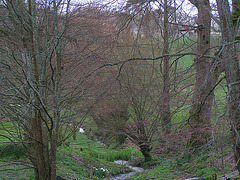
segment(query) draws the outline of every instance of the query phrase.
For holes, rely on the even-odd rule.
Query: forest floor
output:
[[[119,147],[110,145],[109,147],[105,145],[80,133],[79,133],[76,140],[70,139],[67,141],[70,143],[65,143],[58,149],[57,158],[57,175],[70,179],[80,179],[82,180],[87,179],[91,180],[100,179],[109,179],[118,174],[127,173],[131,171],[127,166],[114,163],[113,161],[120,159],[129,161],[130,165],[143,167],[145,170],[130,178],[133,180],[147,180],[153,179],[160,180],[173,179],[178,180],[193,177],[202,177],[206,179],[210,179],[216,174],[218,178],[235,171],[234,166],[233,154],[230,147],[222,149],[222,152],[214,153],[211,151],[200,152],[196,155],[193,155],[186,151],[176,152],[172,151],[157,153],[157,151],[153,151],[153,160],[147,163],[143,161],[143,157],[137,147],[130,143],[128,143]],[[20,155],[17,155],[17,149],[8,149],[9,154],[1,155],[0,162],[0,177],[7,180],[12,179],[22,180],[29,179],[34,179],[33,170],[25,165],[29,165],[28,160]]]

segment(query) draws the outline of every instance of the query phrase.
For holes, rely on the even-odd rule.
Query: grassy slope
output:
[[[127,167],[119,165],[113,162],[116,159],[123,159],[128,160],[133,156],[140,156],[140,152],[130,147],[119,151],[111,150],[99,143],[91,140],[84,135],[78,133],[77,140],[68,139],[69,145],[66,143],[58,149],[57,156],[57,175],[67,178],[74,179],[82,179],[80,180],[89,179],[102,179],[101,177],[114,175],[131,171]],[[13,153],[0,158],[0,179],[34,179],[33,170],[19,164],[23,161],[26,163],[27,159],[23,158],[17,159]],[[14,164],[10,164],[10,162],[15,162]],[[106,173],[103,169],[107,170]],[[20,169],[25,168],[22,170]]]
[[[211,179],[213,175],[217,175],[218,178],[229,172],[234,170],[234,166],[233,162],[232,153],[231,154],[232,149],[230,145],[228,148],[224,148],[223,152],[214,153],[212,152],[207,152],[201,153],[192,157],[191,157],[189,153],[179,152],[180,153],[173,156],[166,154],[164,157],[164,154],[155,156],[154,161],[155,166],[150,169],[148,169],[136,176],[131,177],[131,180],[148,180],[152,179],[163,180],[169,179],[179,180],[187,178],[196,177],[202,177],[207,180]]]
[[[114,175],[120,173],[128,172],[130,170],[123,166],[118,165],[112,162],[115,159],[131,159],[131,156],[140,157],[140,152],[133,148],[127,148],[121,151],[113,151],[102,145],[89,139],[85,136],[79,133],[76,141],[69,139],[70,144],[69,147],[63,146],[59,147],[57,155],[57,175],[67,178],[84,180],[85,179],[102,179],[103,176],[110,177],[110,175]],[[148,164],[141,163],[146,167],[145,172],[141,173],[137,176],[132,177],[131,179],[138,180],[142,180],[155,179],[159,180],[170,179],[182,179],[188,177],[200,176],[209,179],[214,174],[218,174],[219,177],[224,173],[230,171],[232,167],[231,160],[231,145],[227,148],[223,148],[223,152],[213,153],[209,152],[200,153],[191,158],[189,152],[180,151],[174,154],[167,152],[160,154],[153,154],[154,156],[153,161]],[[12,169],[8,170],[0,171],[0,177],[7,180],[12,179],[34,179],[33,173],[32,169],[17,170],[25,167],[19,164],[20,161],[27,161],[23,158],[18,160],[11,157],[6,157],[1,159],[0,170],[7,169]],[[101,168],[108,169],[108,174],[101,170]],[[10,161],[13,162],[17,162],[13,165],[8,165]]]

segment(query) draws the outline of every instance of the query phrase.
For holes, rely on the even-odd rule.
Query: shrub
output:
[[[11,157],[17,159],[18,159],[24,156],[24,153],[25,151],[21,145],[11,144],[7,144],[0,147],[0,156],[1,158],[6,157]]]

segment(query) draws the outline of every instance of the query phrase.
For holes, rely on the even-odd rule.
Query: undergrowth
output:
[[[211,180],[214,176],[221,177],[227,173],[235,170],[234,168],[232,152],[232,148],[228,146],[223,152],[219,153],[213,153],[213,151],[209,151],[199,152],[194,154],[184,151],[179,152],[174,155],[164,154],[159,155],[154,155],[153,162],[149,162],[149,168],[139,174],[131,177],[131,180],[148,180],[152,179],[163,180],[169,179],[179,180],[194,177],[201,177],[207,180]],[[154,167],[151,167],[151,164],[154,164]]]
[[[232,147],[229,142],[230,141],[228,137],[218,135],[218,141],[210,146],[206,149],[202,149],[198,152],[194,152],[189,149],[183,149],[184,145],[180,140],[172,137],[168,137],[176,147],[172,147],[167,144],[167,140],[159,140],[158,145],[156,141],[152,153],[153,157],[150,162],[144,162],[141,152],[133,146],[126,145],[116,148],[117,146],[108,147],[90,138],[83,134],[78,133],[76,141],[70,138],[62,146],[58,147],[57,156],[57,175],[70,179],[92,180],[105,179],[118,174],[130,172],[131,170],[125,166],[116,164],[112,161],[120,159],[129,161],[132,166],[141,166],[145,168],[145,171],[137,174],[130,179],[133,180],[146,180],[155,179],[160,180],[173,179],[178,180],[193,177],[202,177],[208,180],[215,174],[219,177],[228,172],[234,170],[233,165]],[[34,174],[29,162],[24,156],[22,147],[11,144],[5,144],[0,146],[0,175],[1,179],[11,180],[14,179],[34,179]],[[180,144],[183,144],[182,148]]]
[[[129,160],[133,157],[139,156],[141,153],[137,150],[132,147],[125,148],[121,150],[114,150],[107,147],[97,142],[90,139],[86,136],[79,133],[76,140],[70,138],[68,141],[58,148],[57,157],[57,175],[70,179],[79,179],[83,180],[96,179],[101,179],[115,175],[121,173],[126,173],[131,171],[128,167],[114,163],[113,161],[120,159],[125,160]],[[24,156],[23,157],[21,146],[17,147],[11,144],[9,144],[4,146],[0,146],[0,175],[1,179],[34,179],[33,169],[28,167],[30,164]],[[23,161],[24,163],[20,163]]]

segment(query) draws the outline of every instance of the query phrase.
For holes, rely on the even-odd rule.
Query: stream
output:
[[[131,177],[130,176],[137,174],[136,173],[144,171],[144,169],[139,167],[135,167],[128,165],[128,161],[120,160],[115,160],[114,162],[118,164],[124,165],[133,170],[133,172],[126,173],[124,174],[120,174],[115,176],[109,179],[112,180],[127,180]]]

